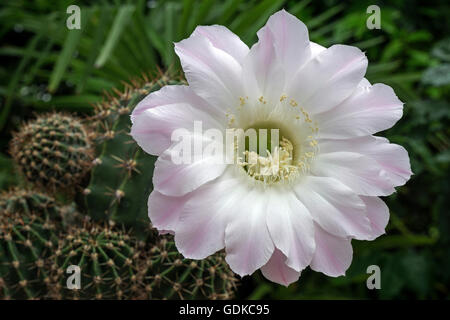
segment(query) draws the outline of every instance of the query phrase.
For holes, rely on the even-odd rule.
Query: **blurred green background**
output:
[[[358,1],[353,3],[337,1],[290,1],[276,0],[254,1],[229,0],[179,1],[103,1],[3,0],[0,9],[0,168],[0,189],[6,189],[16,183],[7,149],[11,134],[23,120],[32,117],[35,112],[62,110],[80,113],[91,113],[93,103],[102,99],[102,94],[145,72],[170,68],[175,71],[181,68],[173,50],[173,42],[188,37],[197,24],[221,24],[227,26],[250,46],[256,41],[256,32],[274,12],[284,8],[302,20],[309,28],[311,40],[325,46],[340,43],[354,45],[365,51],[369,61],[367,77],[372,83],[381,82],[390,85],[405,104],[404,116],[395,127],[384,133],[391,141],[402,145],[409,151],[414,175],[397,193],[385,199],[391,209],[391,219],[385,235],[372,242],[354,241],[354,259],[346,277],[332,278],[305,269],[299,282],[287,288],[267,282],[259,273],[244,279],[238,294],[240,298],[263,299],[406,299],[410,298],[425,299],[448,298],[450,287],[450,195],[449,180],[450,54],[449,22],[450,8],[448,1]],[[366,268],[373,263],[381,267],[381,290],[367,290],[366,285]],[[381,10],[381,30],[370,30],[366,28],[367,6],[377,4]],[[76,3],[81,9],[81,30],[66,29],[67,7]]]

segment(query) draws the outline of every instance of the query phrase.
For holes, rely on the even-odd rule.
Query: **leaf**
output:
[[[83,70],[81,71],[81,75],[77,83],[77,87],[76,89],[77,93],[81,93],[83,90],[87,79],[91,72],[94,65],[95,58],[98,53],[99,49],[99,45],[104,35],[108,18],[110,11],[108,7],[100,7],[100,16],[98,22],[91,44],[90,51],[88,55],[87,60],[83,67]]]
[[[111,30],[108,35],[107,39],[103,46],[97,59],[94,65],[98,68],[102,67],[106,63],[110,57],[115,47],[119,40],[121,35],[129,21],[135,9],[135,7],[131,5],[127,5],[119,8],[118,12],[113,23]]]
[[[450,38],[447,38],[437,43],[432,50],[432,55],[441,60],[446,62],[450,62]]]
[[[422,83],[431,85],[436,86],[442,86],[450,84],[450,64],[441,64],[434,67],[431,67],[426,70],[423,74],[421,79]]]
[[[81,37],[83,28],[79,30],[75,29],[73,30],[69,30],[65,41],[63,45],[63,49],[57,60],[56,64],[54,68],[50,77],[49,84],[48,88],[50,92],[54,92],[58,88],[59,84],[62,79],[67,67],[72,59],[74,55],[76,49]]]
[[[21,76],[26,66],[29,62],[32,56],[32,54],[37,46],[43,35],[43,31],[33,37],[29,42],[27,48],[23,57],[20,62],[18,67],[12,77],[9,83],[8,88],[6,95],[6,100],[0,114],[0,130],[2,130],[8,118],[9,113],[11,108],[12,101],[16,92],[18,91],[17,88],[20,80],[20,76]]]

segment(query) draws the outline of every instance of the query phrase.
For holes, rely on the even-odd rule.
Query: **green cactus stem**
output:
[[[10,147],[10,152],[19,170],[28,182],[39,187],[45,188],[47,192],[68,191],[72,192],[74,188],[91,168],[93,150],[89,132],[79,119],[70,115],[55,112],[40,115],[35,119],[23,125],[13,136]]]

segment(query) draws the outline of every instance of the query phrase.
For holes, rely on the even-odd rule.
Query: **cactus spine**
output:
[[[18,132],[14,134],[11,142],[10,151],[20,171],[28,182],[44,188],[48,191],[53,192],[63,190],[70,191],[77,184],[90,169],[92,160],[92,146],[88,131],[78,118],[65,114],[57,113],[41,114],[35,119],[23,125]]]
[[[75,226],[62,235],[53,256],[49,259],[51,272],[51,282],[55,284],[50,290],[50,297],[60,299],[171,299],[200,298],[224,299],[232,296],[236,280],[227,267],[221,255],[216,255],[200,262],[196,262],[184,259],[176,250],[172,242],[165,238],[156,244],[149,242],[140,241],[125,231],[107,224],[86,221],[82,226]],[[80,267],[81,273],[81,288],[77,290],[70,290],[65,287],[65,271],[69,265],[76,265]]]
[[[31,299],[39,297],[47,291],[46,287],[50,282],[48,271],[45,267],[45,260],[57,242],[57,237],[55,233],[57,217],[63,210],[65,214],[69,209],[57,206],[53,198],[37,192],[17,189],[0,195],[0,297],[7,299],[12,297],[22,299]]]

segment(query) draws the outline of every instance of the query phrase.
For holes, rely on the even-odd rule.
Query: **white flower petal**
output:
[[[155,163],[155,167],[154,171],[153,180],[154,189],[166,195],[175,196],[180,196],[192,191],[204,184],[220,176],[224,171],[226,167],[223,154],[209,154],[203,153],[203,149],[199,150],[200,154],[197,151],[195,147],[192,147],[191,157],[189,163],[176,164],[173,158],[180,153],[174,144],[160,155]],[[215,142],[202,135],[191,135],[191,141],[194,146],[198,144],[204,147],[210,143]],[[222,151],[225,152],[224,147]]]
[[[243,75],[246,83],[246,95],[255,101],[262,96],[266,103],[273,105],[277,103],[284,92],[285,85],[289,83],[294,75],[311,57],[311,50],[309,46],[308,30],[302,22],[292,15],[283,10],[281,10],[270,17],[266,25],[258,31],[257,35],[259,40],[251,49],[244,63]]]
[[[377,162],[377,167],[382,169],[384,174],[384,179],[388,179],[393,187],[404,185],[409,179],[412,174],[409,160],[408,153],[402,146],[396,144],[392,144],[384,137],[366,136],[357,138],[342,140],[320,140],[320,147],[321,153],[344,152],[349,152],[361,154],[374,160]]]
[[[326,112],[316,115],[315,119],[318,123],[320,128],[319,135],[322,138],[338,139],[369,135],[390,128],[402,117],[403,109],[403,104],[397,97],[391,87],[383,84],[377,84],[367,87],[361,86],[348,98],[336,107]]]
[[[340,45],[334,45],[318,54],[301,68],[294,77],[290,85],[287,90],[287,95],[312,114],[323,112],[332,108],[340,103],[352,93],[363,78],[367,67],[367,59],[362,51],[355,47]]]
[[[276,247],[287,257],[286,264],[288,266],[296,271],[301,271],[310,264],[315,249],[313,220],[310,214],[303,204],[296,198],[291,189],[286,190],[273,190],[270,194],[268,201],[267,216],[267,224],[272,239]]]
[[[190,86],[195,93],[206,100],[214,106],[222,108],[224,110],[239,104],[239,97],[243,96],[242,73],[242,68],[241,63],[228,53],[214,46],[208,38],[198,33],[193,33],[190,37],[175,44],[175,51],[179,57],[187,80]]]
[[[267,27],[263,27],[258,33],[259,40],[251,49],[248,55],[244,61],[243,70],[243,74],[246,91],[245,96],[256,103],[262,96],[268,105],[274,105],[279,99],[284,87],[285,75],[280,62],[277,58],[274,45],[274,35]]]
[[[204,100],[197,96],[188,86],[174,85],[164,87],[158,91],[150,94],[139,103],[134,110],[131,116],[133,124],[131,130],[131,135],[142,148],[148,153],[155,155],[159,155],[171,145],[171,136],[173,131],[180,128],[192,129],[195,120],[202,121],[205,130],[209,128],[222,128],[224,124],[220,121],[221,117],[225,118],[225,114],[220,115],[220,111],[208,105]]]
[[[194,193],[190,193],[180,197],[168,196],[163,194],[155,190],[153,190],[150,195],[148,201],[148,215],[153,226],[161,232],[174,232],[179,220],[181,214],[186,203],[193,194]]]
[[[219,25],[212,25],[210,26],[199,26],[194,30],[194,34],[198,34],[203,36],[207,38],[213,46],[226,52],[239,62],[242,63],[249,51],[248,46],[236,35],[227,28],[223,26]]]
[[[232,204],[234,213],[227,226],[225,232],[226,260],[233,271],[241,276],[249,275],[266,264],[272,255],[274,249],[274,245],[269,233],[266,222],[267,208],[267,198],[261,190],[253,190],[246,194],[242,194],[240,201],[236,201]]]
[[[309,47],[310,43],[309,41],[308,30],[304,23],[283,9],[272,15],[267,22],[266,26],[271,32],[273,36],[273,45],[275,49],[278,61],[280,61],[286,77],[286,83],[288,83],[303,64],[309,60],[311,55],[311,51]]]
[[[363,200],[366,206],[366,212],[371,224],[372,233],[366,240],[373,240],[382,235],[385,234],[385,229],[388,223],[389,219],[389,210],[387,206],[384,201],[377,197],[373,197],[361,196],[360,198]]]
[[[285,264],[286,258],[280,250],[275,249],[270,259],[261,269],[262,274],[269,280],[278,283],[287,287],[292,283],[298,281],[300,276],[300,272],[294,270]]]
[[[314,42],[310,41],[311,58],[313,58],[317,56],[320,53],[326,50],[326,47],[325,47]]]
[[[309,211],[315,222],[327,231],[339,237],[354,237],[358,239],[366,239],[371,233],[370,222],[365,213],[365,206],[362,200],[349,188],[336,179],[323,177],[308,176],[302,178],[294,187],[296,195]]]
[[[329,233],[316,224],[315,227],[315,232],[316,250],[310,266],[312,270],[320,272],[332,277],[344,276],[351,263],[353,254],[351,243],[351,239],[345,238],[337,237]]]
[[[186,258],[197,259],[203,259],[224,247],[225,229],[230,215],[237,214],[232,206],[232,202],[239,202],[241,198],[247,191],[234,176],[228,173],[224,173],[220,178],[205,185],[193,192],[193,194],[190,199],[184,207],[180,216],[180,222],[177,226],[175,236],[175,242],[178,249]]]
[[[352,189],[357,195],[380,196],[391,195],[395,190],[387,174],[378,164],[374,159],[356,152],[339,152],[321,153],[315,157],[311,171],[314,175],[335,178]]]

